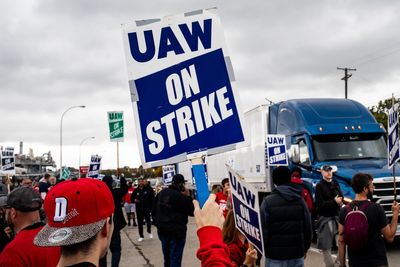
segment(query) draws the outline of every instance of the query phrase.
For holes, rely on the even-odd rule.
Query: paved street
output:
[[[148,239],[146,235],[144,242],[137,242],[138,237],[138,232],[137,227],[126,227],[121,231],[122,245],[123,249],[120,267],[134,267],[132,266],[149,267],[153,266],[156,267],[163,267],[163,259],[160,242],[158,239],[155,226],[153,228],[154,239]],[[200,266],[200,263],[196,257],[196,252],[199,245],[196,234],[196,226],[193,218],[190,217],[188,227],[188,235],[187,237],[182,266],[195,267]],[[390,266],[400,266],[400,254],[399,250],[400,246],[400,242],[398,240],[395,244],[388,246],[388,253]],[[306,267],[316,267],[323,266],[322,255],[317,250],[312,248],[309,252],[306,259]]]

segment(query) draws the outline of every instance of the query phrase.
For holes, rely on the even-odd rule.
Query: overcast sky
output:
[[[125,114],[125,142],[120,144],[120,166],[138,167],[140,163],[121,34],[121,24],[212,7],[218,8],[236,77],[239,96],[244,110],[266,102],[265,97],[275,102],[292,98],[317,97],[344,97],[343,71],[338,71],[336,67],[348,67],[357,69],[349,81],[349,97],[369,106],[394,94],[400,98],[400,1],[338,0],[304,0],[240,1],[226,0],[214,1],[182,0],[178,1],[74,0],[63,1],[45,0],[1,0],[0,8],[0,145],[13,147],[19,152],[18,141],[24,141],[24,154],[32,147],[36,156],[50,151],[59,164],[60,123],[61,115],[69,106],[86,105],[86,109],[73,109],[66,114],[63,121],[63,163],[77,168],[81,149],[82,164],[88,163],[91,154],[103,155],[103,168],[116,168],[116,143],[109,143],[107,119],[107,111],[123,110]],[[80,141],[89,136],[95,136],[95,140],[88,140],[80,147]]]

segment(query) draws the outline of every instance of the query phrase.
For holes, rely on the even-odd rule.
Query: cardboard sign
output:
[[[269,166],[288,166],[288,159],[286,147],[286,139],[284,135],[267,135],[266,145],[267,149],[268,163]]]
[[[11,174],[11,175],[15,174],[15,163],[14,148],[12,147],[6,147],[3,151],[2,149],[0,154],[1,158],[0,163],[1,168],[0,169],[3,174]]]
[[[123,111],[115,111],[111,112],[108,112],[109,133],[111,142],[123,142],[124,140],[124,128]]]
[[[225,44],[221,25],[216,9],[208,9],[158,19],[138,21],[134,24],[126,24],[122,26],[123,38],[127,64],[131,96],[139,141],[141,159],[144,166],[157,166],[180,162],[186,160],[186,154],[202,151],[208,151],[208,155],[234,149],[236,143],[244,140],[234,83],[234,75]]]
[[[92,155],[91,157],[90,166],[89,164],[89,169],[87,177],[94,178],[98,178],[100,170],[101,162],[101,156],[96,155]]]
[[[173,165],[165,165],[167,166],[163,166],[162,171],[163,169],[163,183],[166,185],[168,185],[172,183],[172,179],[175,174],[175,166]]]
[[[391,169],[395,163],[399,160],[399,141],[398,120],[398,110],[399,106],[400,105],[396,104],[389,110],[388,121],[388,168]]]
[[[64,167],[62,170],[61,180],[62,179],[67,180],[69,177],[71,173],[71,171],[67,168],[69,167]]]
[[[82,166],[78,167],[81,168],[79,170],[81,171],[79,171],[81,175],[86,175],[87,174],[89,170],[89,166]]]
[[[233,169],[226,165],[229,175],[229,179],[232,196],[232,201],[236,228],[244,235],[245,235],[249,242],[251,243],[262,253],[264,252],[264,248],[261,223],[260,216],[258,195],[256,190],[249,184],[244,181]]]

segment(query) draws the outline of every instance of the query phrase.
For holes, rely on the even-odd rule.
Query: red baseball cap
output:
[[[44,204],[44,209],[47,216],[48,222],[44,227],[37,235],[34,240],[34,244],[40,246],[63,246],[70,245],[82,242],[96,235],[103,227],[108,217],[112,215],[114,211],[114,203],[112,193],[105,183],[99,180],[88,178],[82,178],[65,181],[60,183],[55,186],[47,193]]]

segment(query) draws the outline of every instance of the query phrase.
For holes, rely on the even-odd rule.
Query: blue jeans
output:
[[[268,267],[304,267],[304,258],[293,259],[287,260],[278,260],[267,258],[266,257],[266,261],[265,266]]]
[[[174,236],[170,235],[163,234],[159,232],[158,231],[158,236],[160,240],[162,245],[162,249],[164,257],[164,267],[181,267],[183,252],[185,244],[186,238],[175,238]]]

